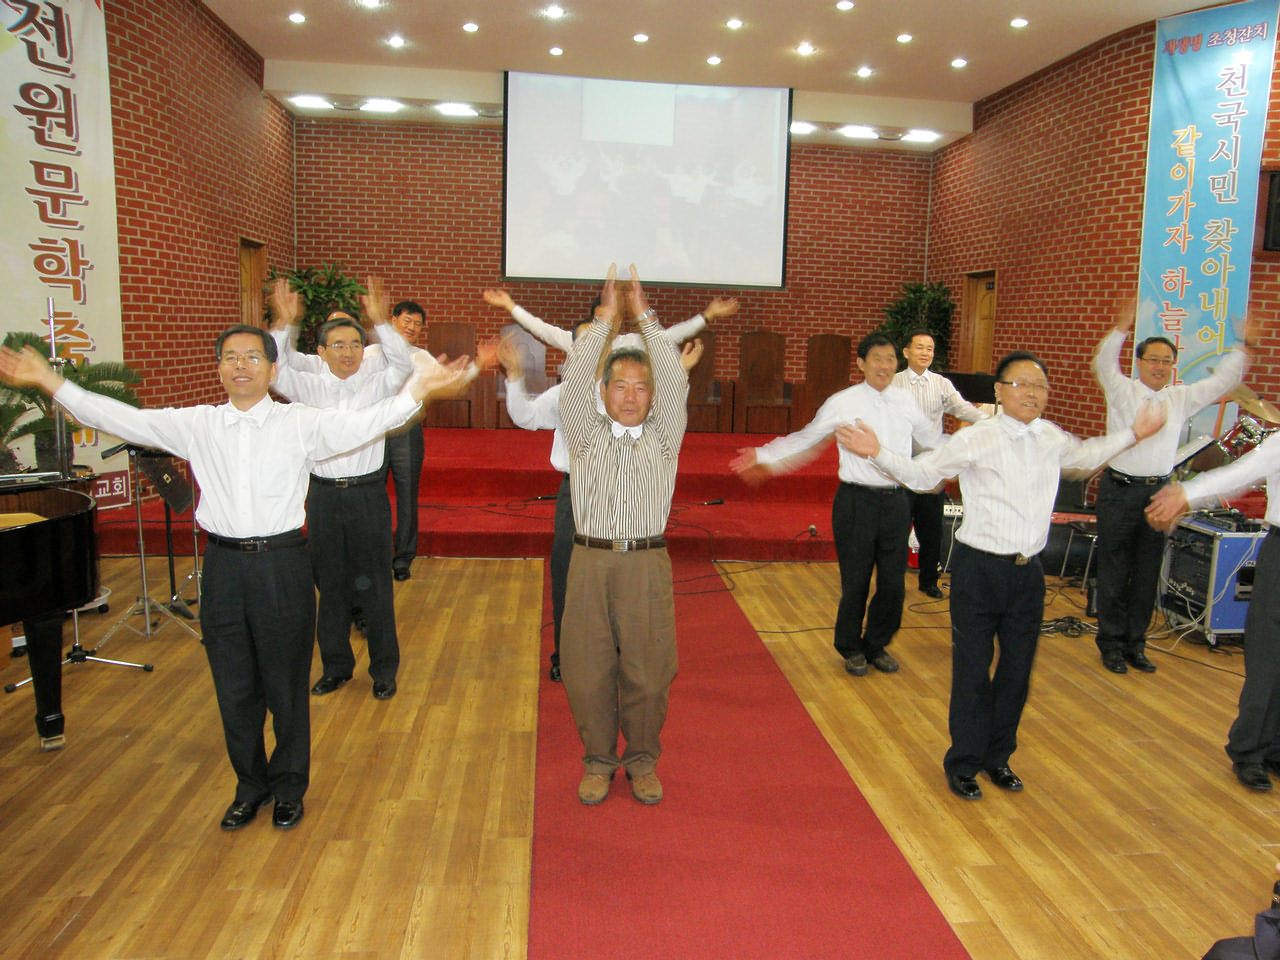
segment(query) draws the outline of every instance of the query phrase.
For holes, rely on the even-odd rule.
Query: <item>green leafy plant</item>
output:
[[[315,334],[329,312],[334,309],[343,309],[355,317],[360,318],[360,296],[367,291],[361,284],[345,275],[343,267],[337,263],[321,267],[310,267],[297,270],[277,270],[273,267],[267,276],[270,283],[283,276],[300,295],[304,305],[304,313],[299,319],[298,352],[315,353]]]
[[[34,438],[37,470],[53,470],[58,468],[56,444],[56,418],[61,416],[69,432],[76,426],[42,391],[29,388],[5,388],[0,395],[0,463],[19,463],[11,445],[28,435]],[[62,376],[87,390],[138,407],[141,402],[131,387],[141,381],[139,375],[125,364],[113,361],[68,363],[61,370]],[[28,345],[46,354],[49,347],[39,334],[16,330],[5,335],[3,345],[18,352]]]
[[[928,329],[933,336],[935,343],[935,351],[931,369],[941,371],[947,368],[951,320],[955,307],[948,287],[940,281],[931,283],[902,283],[900,298],[884,308],[885,321],[876,330],[888,335],[899,346],[903,345],[907,334],[916,329]]]

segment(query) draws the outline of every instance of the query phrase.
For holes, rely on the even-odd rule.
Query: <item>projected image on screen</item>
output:
[[[782,286],[785,245],[789,108],[789,90],[640,83],[508,72],[506,110],[504,275],[517,279],[600,279],[609,262],[636,263],[646,281],[703,284],[721,287]]]

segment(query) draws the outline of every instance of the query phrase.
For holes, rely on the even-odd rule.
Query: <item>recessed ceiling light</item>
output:
[[[382,113],[393,113],[405,108],[405,104],[395,100],[382,98],[370,98],[360,105],[360,111]]]
[[[361,6],[372,9],[381,6],[382,0],[358,0]]]
[[[649,39],[649,35],[642,33],[638,33],[633,36],[633,41],[637,43],[646,43]]]
[[[726,21],[726,26],[732,30],[739,30],[743,25],[743,20],[736,18],[732,18]]]
[[[471,21],[463,24],[462,28],[465,32],[474,33],[479,30],[479,25]]]
[[[296,11],[288,15],[288,19],[295,24],[300,24],[306,21],[305,15],[301,12]]]
[[[558,19],[564,16],[565,10],[559,6],[554,4],[546,7],[542,10],[543,15],[551,19]]]
[[[466,117],[474,117],[479,115],[478,111],[469,104],[456,102],[443,102],[435,105],[434,109],[440,113],[447,116]]]
[[[713,56],[708,57],[706,61],[709,65],[715,66],[720,64],[722,62],[719,56],[711,55]]]
[[[927,143],[935,141],[940,138],[941,134],[932,130],[922,129],[910,129],[900,138],[905,142],[914,142]]]
[[[866,79],[873,75],[873,69],[867,66],[861,66],[856,71],[856,75],[860,78]]]
[[[1023,28],[1027,26],[1029,22],[1026,18],[1018,17],[1010,20],[1010,26],[1016,28]]]
[[[840,128],[837,132],[848,138],[855,139],[879,139],[879,134],[875,129],[869,126],[863,125],[847,125]]]
[[[897,42],[904,44],[911,42],[913,38],[911,34],[907,33],[900,33],[896,38]]]
[[[400,34],[393,34],[385,41],[388,45],[394,48],[400,48],[406,45],[406,41]]]
[[[855,4],[852,0],[840,0],[836,4],[836,8],[841,11],[847,11],[854,8]]]
[[[804,135],[814,132],[817,128],[815,124],[804,121],[793,121],[790,126],[790,133],[798,135]]]
[[[290,102],[299,108],[310,109],[332,109],[334,105],[322,97],[313,95],[298,95],[290,98]]]
[[[812,44],[807,41],[804,41],[797,45],[796,52],[802,56],[807,56],[811,55],[816,51]]]
[[[951,61],[951,66],[958,69],[967,66],[968,62],[964,57],[957,57]]]
[[[557,46],[549,49],[550,55],[560,57],[563,53],[563,49]]]

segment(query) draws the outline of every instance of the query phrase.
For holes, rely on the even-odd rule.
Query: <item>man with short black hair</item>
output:
[[[941,434],[945,413],[971,423],[985,418],[986,414],[964,399],[949,379],[932,371],[930,367],[934,359],[935,343],[933,333],[922,328],[908,332],[903,345],[903,353],[908,367],[895,375],[892,384],[907,391],[927,418]],[[938,585],[940,567],[945,492],[939,491],[910,492],[911,520],[919,544],[918,561],[918,590],[935,599],[942,599],[944,595]]]
[[[832,506],[832,529],[841,577],[841,594],[834,632],[834,646],[850,675],[865,676],[870,666],[883,673],[895,673],[900,667],[887,650],[900,625],[904,598],[910,516],[907,491],[877,466],[839,450],[839,485]],[[759,482],[771,476],[793,470],[812,460],[841,425],[864,420],[905,458],[910,456],[913,442],[926,450],[941,442],[941,428],[929,422],[906,391],[893,385],[899,355],[895,343],[882,333],[871,333],[858,342],[856,363],[865,381],[833,394],[819,409],[811,422],[800,430],[756,448],[742,449],[729,466],[748,482]],[[872,570],[876,572],[876,591],[868,603]]]
[[[412,562],[417,554],[419,521],[418,514],[418,497],[424,457],[424,438],[421,420],[415,417],[402,427],[388,433],[385,443],[385,461],[395,489],[395,517],[392,564],[394,578],[398,581],[410,579]],[[425,325],[425,313],[420,303],[410,300],[396,302],[392,309],[391,325],[407,343],[411,358],[424,352],[414,344]]]
[[[995,390],[1000,413],[954,435],[942,446],[912,459],[881,444],[875,431],[865,422],[838,428],[837,438],[843,450],[866,460],[914,490],[930,490],[947,477],[959,477],[965,516],[956,536],[950,599],[953,662],[949,718],[951,745],[942,763],[950,790],[964,799],[975,800],[983,796],[975,775],[984,770],[999,789],[1022,791],[1023,782],[1009,767],[1027,691],[1044,609],[1044,577],[1040,557],[1048,538],[1060,472],[1064,469],[1093,469],[1136,441],[1154,433],[1164,421],[1164,406],[1144,405],[1129,429],[1082,442],[1041,417],[1048,400],[1049,384],[1046,365],[1030,351],[1014,351],[997,366]],[[997,637],[1000,650],[994,676],[990,675]]]
[[[1169,480],[1185,421],[1235,387],[1242,378],[1248,356],[1237,348],[1220,357],[1211,375],[1191,384],[1172,384],[1178,348],[1164,336],[1150,336],[1136,346],[1135,379],[1125,377],[1120,368],[1121,349],[1135,318],[1132,304],[1121,312],[1113,329],[1099,344],[1093,364],[1107,401],[1109,431],[1122,428],[1143,404],[1155,399],[1166,404],[1170,413],[1163,427],[1155,435],[1117,455],[1100,474],[1097,499],[1097,591],[1098,627],[1096,642],[1104,668],[1121,675],[1130,667],[1148,674],[1157,669],[1145,654],[1145,633],[1153,613],[1164,552],[1165,535],[1148,524],[1144,512],[1154,493]]]
[[[303,534],[308,470],[314,463],[370,443],[414,413],[420,403],[462,376],[457,364],[429,379],[418,377],[403,392],[366,409],[346,411],[320,410],[301,404],[275,404],[267,394],[276,372],[276,344],[259,328],[237,324],[218,336],[215,351],[218,372],[229,401],[223,405],[141,410],[64,382],[34,349],[19,354],[0,347],[0,380],[13,385],[34,386],[51,396],[79,422],[187,460],[201,493],[194,517],[210,540],[204,556],[200,619],[229,757],[237,778],[235,797],[221,821],[222,830],[237,830],[252,821],[260,807],[274,798],[273,823],[282,830],[296,826],[303,817],[303,797],[309,782],[310,725],[307,690],[315,619],[315,597],[306,538]],[[268,757],[262,727],[270,711],[276,744]]]

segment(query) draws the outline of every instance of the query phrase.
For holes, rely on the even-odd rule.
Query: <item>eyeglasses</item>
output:
[[[237,365],[242,362],[250,366],[256,367],[267,361],[266,356],[259,352],[249,352],[247,353],[225,353],[220,356],[219,361],[219,365],[230,367]]]
[[[323,349],[330,350],[340,353],[354,353],[364,350],[364,345],[358,341],[352,342],[339,342],[327,345],[323,345]]]
[[[1014,389],[1025,389],[1035,392],[1047,394],[1049,391],[1049,384],[1046,382],[1035,381],[1031,382],[1025,381],[996,381],[999,383],[1010,387]]]
[[[1152,364],[1151,365],[1172,367],[1176,363],[1176,359],[1169,359],[1143,356],[1139,358],[1140,361]]]

